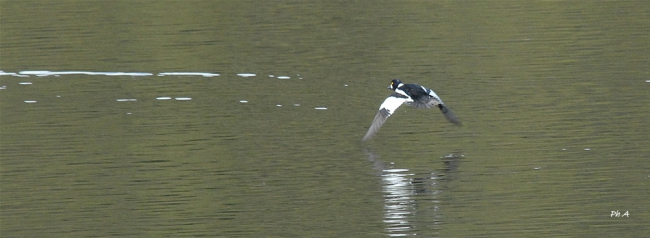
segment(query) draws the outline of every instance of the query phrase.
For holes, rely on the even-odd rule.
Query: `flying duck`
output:
[[[460,122],[454,114],[442,101],[438,95],[432,90],[416,84],[404,84],[398,79],[393,79],[388,88],[394,91],[381,105],[367,133],[363,138],[364,142],[370,139],[379,131],[380,127],[384,124],[388,117],[392,115],[403,103],[416,108],[428,109],[435,107],[439,108],[446,118],[449,121],[457,125],[461,124]]]

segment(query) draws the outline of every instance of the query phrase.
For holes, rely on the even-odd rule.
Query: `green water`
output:
[[[16,73],[25,70],[135,72],[153,73],[147,77],[83,75],[0,77],[0,143],[0,236],[5,237],[367,237],[394,236],[457,237],[650,237],[650,163],[646,162],[650,154],[650,70],[650,7],[643,1],[521,1],[269,1],[0,1],[0,71]],[[393,77],[432,88],[459,117],[464,126],[454,127],[437,111],[400,107],[370,143],[360,143],[383,99],[391,93],[386,88]],[[218,72],[221,77],[173,76],[157,77],[157,72]],[[163,96],[192,98],[188,101],[156,100]],[[238,77],[238,73],[256,73],[256,77]],[[138,99],[121,103],[116,99]]]

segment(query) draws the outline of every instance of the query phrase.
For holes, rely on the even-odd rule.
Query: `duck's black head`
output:
[[[394,90],[398,88],[401,83],[402,85],[402,82],[398,79],[393,79],[391,82],[391,83],[388,88],[389,89]]]

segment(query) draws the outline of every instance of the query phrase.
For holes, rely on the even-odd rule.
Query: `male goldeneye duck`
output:
[[[404,104],[406,104],[416,108],[428,109],[429,108],[435,107],[439,108],[446,118],[449,121],[457,125],[461,124],[454,114],[442,101],[433,90],[414,84],[404,84],[398,79],[394,79],[388,88],[394,91],[381,105],[379,110],[374,119],[367,133],[363,138],[363,141],[366,141],[373,137],[379,130],[389,116],[393,114],[397,108]]]

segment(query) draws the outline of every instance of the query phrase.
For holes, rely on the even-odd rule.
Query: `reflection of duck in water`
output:
[[[366,135],[364,136],[363,141],[366,141],[376,134],[389,116],[393,114],[397,108],[404,104],[406,104],[416,108],[422,108],[426,109],[434,107],[439,108],[446,118],[451,122],[460,126],[460,122],[456,117],[452,111],[446,106],[433,90],[414,84],[404,84],[398,79],[394,79],[388,88],[394,91],[381,105],[379,110],[374,119]]]
[[[443,222],[444,217],[440,210],[442,205],[440,194],[449,189],[449,183],[455,176],[463,154],[449,154],[441,157],[444,164],[443,171],[431,170],[400,168],[393,163],[383,161],[371,150],[364,148],[369,161],[373,163],[373,167],[381,181],[384,203],[384,222],[387,235],[391,237],[414,236],[422,236],[427,237],[435,234],[436,226]]]

